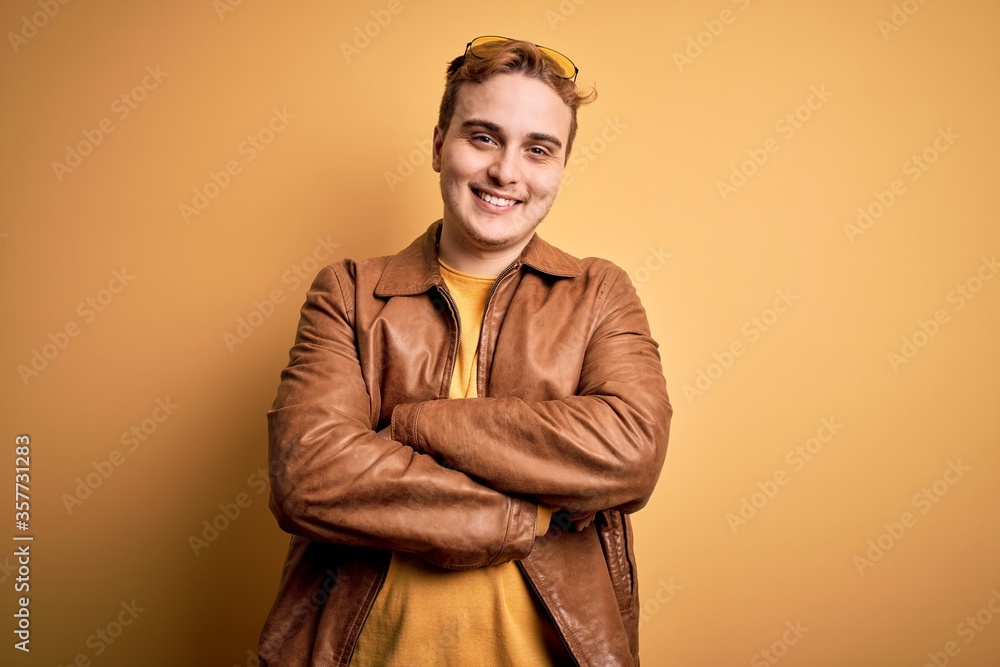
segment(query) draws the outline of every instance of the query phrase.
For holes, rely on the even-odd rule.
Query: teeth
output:
[[[517,200],[500,198],[481,191],[477,191],[478,196],[485,201],[494,205],[504,207],[511,206],[517,203]]]

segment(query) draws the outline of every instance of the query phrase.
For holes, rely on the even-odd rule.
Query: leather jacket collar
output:
[[[403,296],[420,294],[435,286],[444,285],[438,268],[437,245],[442,221],[438,220],[429,226],[425,234],[413,241],[409,246],[390,258],[375,289],[375,295],[379,297]],[[577,259],[549,244],[534,234],[519,256],[518,263],[554,277],[575,277],[583,274],[583,268]]]

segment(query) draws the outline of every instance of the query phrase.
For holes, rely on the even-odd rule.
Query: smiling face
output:
[[[434,133],[433,168],[439,173],[444,209],[440,246],[441,259],[456,269],[479,275],[496,275],[516,259],[554,202],[563,172],[572,113],[558,94],[543,81],[516,73],[496,75],[482,83],[465,82],[459,90],[455,110],[445,135],[436,127]]]

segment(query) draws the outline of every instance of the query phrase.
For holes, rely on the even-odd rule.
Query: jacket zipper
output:
[[[479,346],[480,350],[483,339],[483,333],[485,329],[485,323],[490,304],[494,295],[503,279],[519,267],[519,262],[516,260],[503,270],[497,277],[493,284],[485,302],[480,325],[480,337]],[[476,375],[477,391],[477,395],[479,395],[478,388],[480,378],[478,365],[477,363]]]
[[[580,664],[571,649],[562,631],[559,627],[552,612],[538,590],[535,584],[528,574],[522,562],[517,559],[516,563],[533,594],[543,608],[568,655],[575,666]],[[487,312],[493,297],[502,279],[518,267],[518,262],[516,261],[499,274],[487,298],[482,318],[480,332],[484,331]],[[479,379],[477,370],[477,384]]]
[[[573,653],[562,631],[557,624],[554,616],[542,597],[535,584],[526,571],[521,561],[517,560],[516,564],[532,592],[544,610],[573,664],[579,666],[579,662]],[[518,261],[515,261],[501,272],[497,277],[487,297],[482,316],[480,330],[480,345],[482,341],[482,335],[485,325],[486,316],[493,297],[500,283],[505,277],[518,268]],[[457,325],[458,339],[454,347],[451,376],[454,376],[454,367],[456,363],[461,339],[461,322],[456,304],[447,289],[439,287],[439,292],[445,296],[451,307]],[[450,395],[451,378],[449,378],[447,395]],[[478,367],[475,381],[479,382]]]
[[[481,330],[482,332],[482,327],[485,323],[486,315],[490,303],[502,279],[518,267],[518,262],[515,261],[503,270],[497,277],[488,295],[484,308],[483,317],[481,323]]]
[[[573,653],[562,631],[557,624],[553,614],[539,592],[537,587],[528,574],[522,562],[518,560],[515,562],[536,598],[539,600],[540,604],[545,611],[555,631],[562,642],[568,656],[573,662],[573,664],[579,666],[580,664],[576,657]]]
[[[579,662],[570,647],[552,612],[540,593],[534,582],[530,577],[521,561],[517,559],[516,564],[536,599],[544,610],[561,642],[573,664],[579,666]],[[481,335],[485,328],[485,322],[490,303],[500,283],[504,278],[518,267],[518,262],[516,261],[499,274],[487,298],[480,329]],[[477,384],[479,379],[477,368]]]
[[[448,377],[447,388],[444,397],[449,396],[461,343],[461,319],[458,313],[458,308],[446,286],[439,285],[437,289],[446,299],[450,305],[457,330],[457,337],[453,348],[451,372]],[[482,340],[482,333],[490,303],[501,281],[514,270],[518,268],[519,263],[515,260],[499,274],[493,284],[485,302],[480,329],[480,344]],[[478,386],[479,374],[477,367],[476,380]]]
[[[446,392],[444,394],[443,398],[448,398],[449,396],[461,343],[461,319],[457,309],[457,305],[448,291],[446,286],[438,286],[437,289],[446,299],[451,307],[453,318],[456,324],[456,338],[453,345],[452,364],[447,376]]]

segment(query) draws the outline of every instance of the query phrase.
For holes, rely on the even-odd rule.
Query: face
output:
[[[542,81],[519,74],[499,74],[480,84],[467,82],[460,88],[453,117],[445,136],[435,127],[433,165],[440,176],[444,213],[441,244],[450,244],[452,251],[478,256],[504,254],[514,260],[555,201],[563,171],[572,112],[555,91]]]

